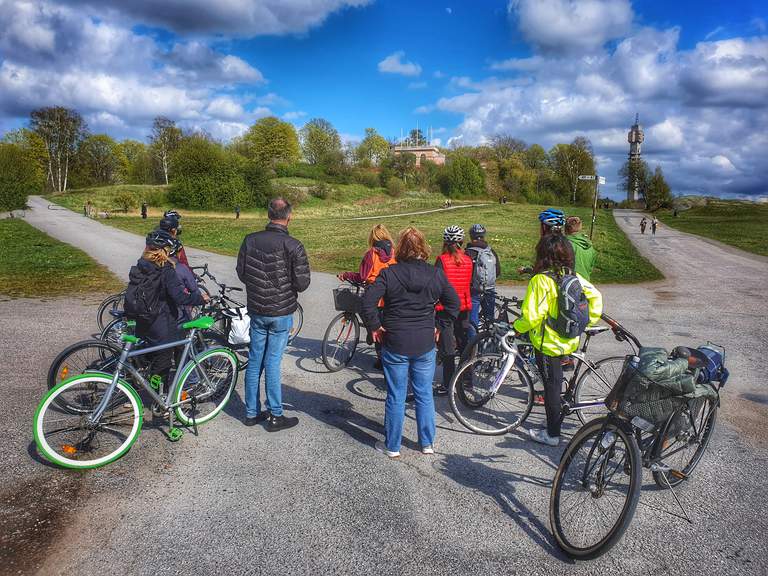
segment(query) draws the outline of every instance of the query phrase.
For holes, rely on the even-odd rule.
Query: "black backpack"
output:
[[[125,311],[127,316],[132,319],[151,322],[159,315],[162,303],[160,297],[163,287],[162,277],[163,269],[156,266],[147,271],[136,266],[132,266],[129,275],[129,283],[125,295]]]
[[[578,278],[573,274],[565,274],[558,277],[554,275],[548,274],[557,284],[558,296],[558,314],[556,318],[548,317],[547,322],[562,338],[575,338],[580,336],[584,331],[589,323],[589,309],[588,302]]]

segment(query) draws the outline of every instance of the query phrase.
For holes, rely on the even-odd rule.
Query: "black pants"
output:
[[[456,358],[460,357],[466,345],[469,325],[469,311],[460,312],[459,316],[455,321],[444,312],[441,311],[436,313],[436,325],[440,333],[440,337],[438,343],[438,352],[441,358],[443,370],[442,384],[447,387],[452,379],[456,369]]]
[[[547,431],[550,437],[555,437],[560,436],[562,419],[561,416],[561,395],[563,378],[562,361],[562,356],[548,356],[536,350],[535,354],[537,364],[543,381],[544,389],[544,401],[547,423]]]

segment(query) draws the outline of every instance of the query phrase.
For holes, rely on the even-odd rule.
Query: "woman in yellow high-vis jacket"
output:
[[[547,322],[548,318],[556,318],[558,314],[558,287],[554,277],[573,272],[574,258],[573,247],[563,234],[552,234],[541,238],[536,248],[536,263],[534,267],[534,275],[529,282],[520,317],[514,323],[515,330],[520,333],[528,333],[536,354],[537,363],[544,385],[544,402],[547,419],[547,429],[529,429],[532,440],[557,447],[560,438],[561,418],[561,395],[563,376],[561,359],[578,349],[579,337],[563,338]],[[590,325],[597,323],[602,313],[602,297],[599,291],[588,281],[576,273],[588,302]]]

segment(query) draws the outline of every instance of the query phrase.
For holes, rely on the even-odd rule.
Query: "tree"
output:
[[[341,140],[337,131],[330,122],[321,118],[316,118],[307,122],[300,131],[300,138],[302,151],[307,162],[311,164],[316,164],[325,165],[337,161],[339,157],[343,157],[342,150]]]
[[[125,160],[120,177],[121,181],[131,184],[149,184],[154,183],[152,161],[149,149],[144,143],[134,140],[127,139],[118,144],[119,153]]]
[[[30,169],[34,171],[34,175],[35,181],[39,181],[45,183],[46,179],[48,162],[48,153],[45,143],[37,133],[27,128],[19,128],[4,135],[2,142],[16,145],[30,162]]]
[[[284,122],[273,116],[259,119],[240,139],[243,145],[242,150],[243,155],[267,167],[272,167],[279,162],[292,163],[299,160],[300,152],[298,137],[294,126],[288,122]]]
[[[35,164],[34,160],[19,145],[7,143],[0,143],[0,210],[11,212],[16,209],[24,209],[28,195],[42,192],[44,184],[44,175]]]
[[[89,135],[79,145],[77,158],[82,178],[87,185],[109,185],[117,183],[124,172],[128,162],[118,144],[110,137],[104,134]]]
[[[455,156],[447,166],[446,171],[446,177],[443,181],[444,193],[449,196],[458,196],[462,195],[469,196],[482,194],[484,191],[484,176],[478,162],[466,156]]]
[[[169,184],[169,168],[171,155],[180,145],[182,138],[182,132],[176,125],[174,121],[165,117],[159,116],[154,119],[150,139],[154,153],[160,167],[165,184]]]
[[[53,189],[57,192],[66,192],[69,173],[70,161],[74,156],[79,144],[88,132],[85,122],[77,111],[62,107],[47,107],[32,111],[30,124],[33,131],[37,133],[45,144],[48,159],[47,174],[48,181]]]
[[[428,144],[428,142],[421,129],[415,128],[410,131],[407,140],[407,145],[412,146],[424,146]]]
[[[505,160],[509,158],[514,154],[523,154],[526,150],[526,143],[522,140],[506,134],[496,134],[491,139],[491,146],[493,149],[497,160]]]
[[[388,164],[392,171],[401,179],[407,182],[408,176],[412,175],[415,170],[416,164],[416,155],[408,152],[401,152],[392,156],[389,160]]]
[[[646,188],[645,195],[646,208],[652,212],[658,209],[671,206],[672,202],[671,190],[664,177],[661,167],[657,165],[653,174],[648,181]]]
[[[595,166],[591,143],[585,137],[578,137],[570,144],[557,144],[550,152],[550,164],[553,171],[553,178],[555,186],[555,191],[563,202],[569,199],[574,204],[589,204],[592,198],[592,188],[583,181],[578,180],[578,175],[595,175]]]
[[[621,180],[622,189],[629,195],[629,191],[632,191],[634,196],[638,199],[646,197],[646,192],[650,177],[650,169],[648,165],[645,161],[639,159],[637,160],[627,160],[619,170],[619,176]]]
[[[355,157],[358,164],[362,166],[367,167],[372,165],[377,166],[390,155],[390,146],[386,139],[379,134],[374,128],[366,128],[364,138],[357,147],[355,153]]]

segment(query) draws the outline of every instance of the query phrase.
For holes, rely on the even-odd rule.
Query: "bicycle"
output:
[[[452,411],[460,423],[473,432],[485,435],[499,435],[507,433],[520,426],[530,414],[534,399],[534,383],[539,377],[530,341],[517,337],[510,324],[498,321],[493,328],[494,346],[502,351],[483,353],[470,358],[459,367],[449,385],[449,398]],[[639,350],[640,344],[636,337],[604,313],[603,318],[609,326],[587,326],[581,348],[570,355],[577,360],[572,374],[561,397],[561,419],[575,413],[582,423],[605,412],[604,398],[616,381],[625,360],[624,356],[609,357],[593,362],[587,358],[587,351],[592,337],[609,330],[613,331],[617,339],[628,342],[634,350]]]
[[[628,390],[632,378],[639,372],[632,366],[638,357],[627,356],[621,376],[606,401],[610,411],[607,416],[590,422],[577,432],[566,447],[554,478],[550,500],[550,526],[560,548],[574,558],[588,559],[603,555],[621,539],[633,517],[640,497],[642,468],[650,469],[657,486],[669,489],[688,522],[692,523],[672,488],[689,479],[701,460],[714,431],[720,399],[720,391],[728,378],[723,350],[721,363],[710,378],[697,378],[702,394],[694,393],[693,397],[680,396],[664,399],[666,417],[652,422],[637,414],[645,410],[631,405],[632,395]],[[699,370],[702,359],[695,357],[690,369]],[[584,520],[590,518],[600,519],[593,523]]]
[[[127,374],[149,395],[161,413],[166,413],[169,421],[168,439],[178,442],[184,431],[174,425],[175,418],[184,426],[192,426],[196,434],[198,425],[209,421],[219,414],[228,401],[237,380],[237,358],[231,350],[221,347],[206,350],[198,354],[190,354],[197,330],[207,330],[215,323],[212,317],[204,316],[181,325],[189,334],[184,339],[159,345],[134,349],[141,341],[131,334],[122,334],[122,351],[112,372],[90,372],[68,378],[47,392],[39,404],[34,417],[34,437],[39,452],[52,463],[69,468],[83,469],[100,467],[119,459],[129,450],[141,431],[143,419],[143,405],[138,393],[123,376]],[[179,366],[165,396],[160,376],[146,377],[136,365],[136,358],[160,351],[182,347]],[[59,406],[71,404],[72,397],[82,410],[71,412]]]
[[[113,311],[118,311],[123,309],[124,305],[125,289],[123,291],[117,294],[110,295],[101,302],[97,310],[96,317],[99,330],[103,331],[106,326],[114,320],[114,318],[110,313]]]
[[[327,369],[331,372],[336,372],[349,365],[356,351],[360,336],[360,326],[364,324],[360,316],[362,308],[362,295],[364,291],[365,284],[348,281],[346,283],[351,285],[352,289],[343,286],[333,289],[334,307],[341,312],[331,320],[324,334],[322,345],[322,360]]]

